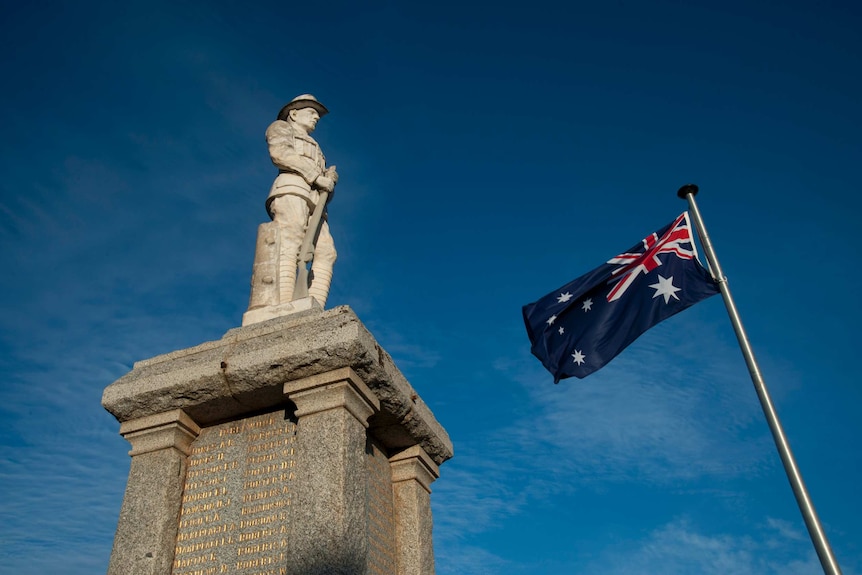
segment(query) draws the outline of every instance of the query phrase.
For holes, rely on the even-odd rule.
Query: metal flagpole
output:
[[[750,373],[751,378],[774,439],[794,494],[822,566],[825,575],[841,575],[841,571],[815,511],[768,392],[728,286],[727,279],[723,274],[702,220],[694,198],[699,188],[693,184],[688,184],[678,189],[677,196],[688,201],[693,220],[702,244],[712,273],[717,282]]]

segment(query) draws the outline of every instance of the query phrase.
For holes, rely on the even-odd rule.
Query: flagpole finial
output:
[[[690,194],[693,196],[697,195],[699,189],[697,185],[693,184],[686,184],[679,189],[677,193],[678,197],[682,199],[686,199],[687,195]]]

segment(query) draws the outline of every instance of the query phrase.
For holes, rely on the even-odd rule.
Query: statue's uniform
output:
[[[308,135],[295,132],[287,121],[277,120],[267,128],[266,137],[272,162],[280,172],[273,184],[266,202],[266,208],[271,218],[278,224],[280,237],[279,284],[281,291],[281,301],[288,301],[292,299],[299,257],[299,250],[306,233],[309,218],[320,198],[320,193],[313,185],[314,181],[326,171],[324,155],[316,141]],[[321,222],[321,227],[314,253],[311,272],[312,278],[308,293],[323,306],[327,298],[332,275],[332,269],[337,255],[326,219]]]

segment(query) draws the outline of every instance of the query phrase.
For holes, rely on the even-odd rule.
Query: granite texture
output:
[[[329,310],[313,309],[228,331],[222,339],[136,363],[133,370],[104,390],[103,404],[121,423],[120,432],[132,445],[132,463],[109,568],[109,575],[376,575],[430,575],[434,573],[430,485],[439,475],[438,465],[452,456],[452,444],[443,429],[394,364],[348,307]]]
[[[324,311],[314,309],[230,330],[219,340],[137,362],[132,371],[106,388],[102,400],[103,406],[121,422],[182,408],[201,428],[281,404],[284,383],[343,368],[351,368],[373,392],[380,404],[380,409],[369,421],[371,433],[392,451],[419,444],[435,463],[439,464],[453,456],[452,444],[447,434],[386,353],[349,307],[343,306]]]
[[[123,423],[120,432],[132,445],[130,470],[107,575],[151,575],[169,573],[172,565],[182,496],[191,445],[200,432],[200,428],[181,409],[131,420]]]
[[[136,455],[132,458],[127,486],[121,509],[107,575],[158,575],[171,573],[178,527],[178,520],[186,468],[186,456],[177,449],[168,448]]]
[[[430,503],[430,484],[439,477],[439,468],[418,445],[390,457],[395,516],[396,549],[398,556],[398,566],[397,575],[433,575],[435,571],[432,537],[433,520]]]
[[[368,566],[368,575],[397,575],[398,560],[396,542],[396,532],[392,477],[390,462],[385,450],[374,440],[368,442],[366,449],[366,462],[369,474],[368,493],[368,506],[369,512],[366,533],[369,541]]]
[[[296,471],[295,458],[295,424],[282,409],[268,413],[204,428],[191,447],[179,519],[172,575],[197,575],[218,574],[249,575],[271,572],[277,575],[278,567],[288,561],[289,526],[295,524],[290,515]]]
[[[366,465],[366,436],[365,423],[344,406],[310,413],[299,418],[296,435],[296,466],[303,479],[296,482],[292,502],[294,521],[291,526],[288,549],[290,557],[285,575],[306,575],[310,573],[325,573],[329,575],[366,575],[368,571],[369,544],[367,534],[369,472]],[[316,401],[313,393],[297,399],[298,408],[303,409],[304,403]],[[325,389],[317,388],[316,393],[326,393]]]
[[[398,575],[434,575],[435,568],[432,539],[433,520],[430,503],[430,494],[418,481],[405,481],[393,484],[396,531],[396,547],[398,555]]]
[[[175,448],[185,455],[190,454],[190,446],[202,429],[186,414],[178,409],[127,421],[121,424],[120,434],[133,445],[129,455],[134,456],[167,448]]]

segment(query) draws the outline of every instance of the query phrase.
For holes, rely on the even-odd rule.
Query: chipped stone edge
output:
[[[102,405],[122,423],[172,410],[183,409],[198,425],[206,426],[268,407],[277,407],[286,383],[343,368],[351,368],[377,397],[382,410],[394,418],[408,435],[438,464],[452,457],[453,447],[448,435],[385,351],[347,305],[324,311],[314,309],[229,330],[221,339],[137,362],[132,371],[105,388]]]

